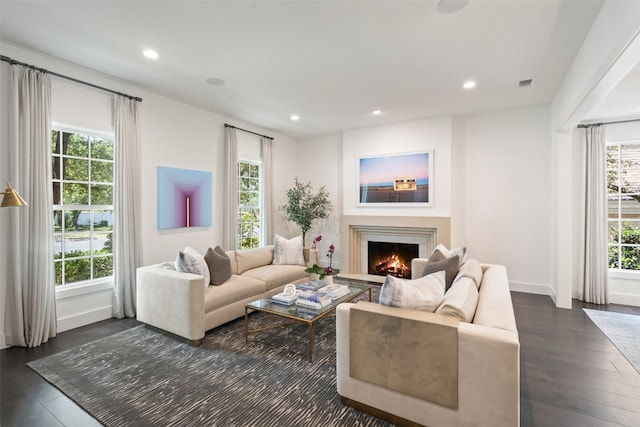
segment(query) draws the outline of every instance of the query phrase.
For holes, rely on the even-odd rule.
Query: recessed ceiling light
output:
[[[299,116],[294,114],[295,115],[291,115],[290,118],[293,121],[297,121],[299,120]]]
[[[463,87],[466,89],[470,89],[475,87],[476,86],[476,82],[471,80],[464,82]]]
[[[218,78],[207,78],[206,81],[208,84],[216,86],[221,86],[225,85],[226,82],[222,79]]]
[[[155,50],[149,49],[147,49],[143,51],[143,55],[146,57],[150,59],[158,59],[159,55],[158,54]]]
[[[373,110],[371,114],[374,115],[380,115],[382,112],[382,110],[378,109],[374,110]]]

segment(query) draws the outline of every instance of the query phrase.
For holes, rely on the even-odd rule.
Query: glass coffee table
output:
[[[273,302],[265,298],[251,302],[245,306],[245,340],[248,341],[249,334],[272,329],[300,322],[309,324],[309,362],[313,362],[314,331],[315,323],[324,318],[334,315],[337,305],[344,302],[349,302],[368,292],[369,301],[371,301],[371,287],[365,284],[337,278],[335,283],[349,286],[349,293],[332,301],[330,304],[320,309],[312,309],[294,304],[288,305]],[[282,323],[257,329],[250,329],[248,314],[253,311],[260,311],[275,315],[288,320]]]

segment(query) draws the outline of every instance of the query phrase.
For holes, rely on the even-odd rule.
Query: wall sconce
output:
[[[28,205],[26,201],[11,187],[8,182],[6,192],[0,192],[0,194],[4,195],[1,203],[0,207],[23,206]]]

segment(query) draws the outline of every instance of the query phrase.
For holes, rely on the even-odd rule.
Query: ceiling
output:
[[[47,54],[104,73],[177,100],[297,138],[334,133],[355,128],[449,114],[468,114],[551,102],[602,4],[602,0],[563,1],[555,0],[471,0],[468,5],[456,13],[439,13],[436,1],[195,1],[1,1],[0,6],[0,37],[3,42]],[[151,61],[141,54],[146,47],[156,49],[160,58]],[[464,90],[461,85],[471,78],[478,83],[474,89]],[[531,87],[517,88],[518,81],[533,78]],[[206,83],[209,77],[226,81],[221,87]],[[292,113],[301,116],[297,123],[289,119]],[[375,108],[383,111],[378,117],[370,114]]]

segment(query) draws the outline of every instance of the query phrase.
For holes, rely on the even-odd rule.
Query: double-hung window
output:
[[[57,286],[75,283],[92,283],[113,276],[113,257],[112,246],[113,212],[114,150],[113,136],[88,133],[53,127],[51,139],[54,235],[54,266]]]
[[[261,170],[261,162],[242,160],[238,160],[238,215],[237,234],[238,249],[247,249],[261,246],[262,237],[261,208],[262,193]]]
[[[640,271],[640,141],[634,141],[608,144],[606,153],[607,163],[607,191],[609,243],[609,268],[631,271]]]

